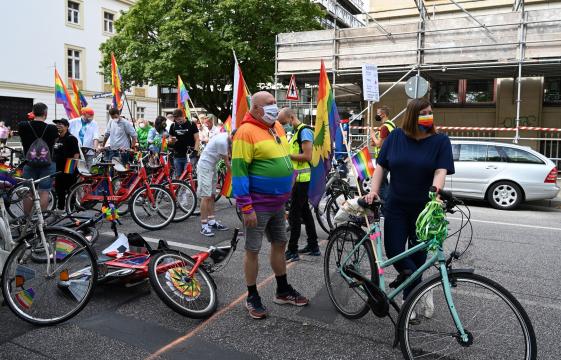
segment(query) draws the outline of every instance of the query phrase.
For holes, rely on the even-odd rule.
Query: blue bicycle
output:
[[[431,188],[430,200],[417,220],[416,233],[419,242],[399,255],[387,260],[382,259],[382,239],[379,213],[380,203],[369,205],[359,199],[359,204],[373,213],[373,222],[367,233],[363,229],[364,222],[358,219],[340,225],[331,232],[325,253],[324,274],[328,293],[337,310],[345,317],[353,319],[359,318],[371,311],[378,317],[389,316],[396,328],[394,346],[400,344],[404,359],[517,359],[534,360],[537,355],[536,337],[530,320],[525,310],[512,294],[496,282],[475,273],[470,269],[455,269],[452,264],[466,252],[458,252],[461,231],[469,222],[470,213],[456,207],[462,203],[449,193]],[[404,258],[420,251],[428,251],[427,262],[413,273],[399,276],[398,280],[386,286],[384,270]],[[462,226],[453,235],[458,235],[456,246],[449,256],[445,257],[444,242],[448,237],[448,224],[445,214],[460,211],[462,215]],[[398,295],[433,266],[437,271],[414,288],[402,305],[397,302]],[[390,314],[391,307],[399,314],[395,321]]]

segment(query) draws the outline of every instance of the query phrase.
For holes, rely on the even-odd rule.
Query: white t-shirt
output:
[[[204,149],[199,159],[198,164],[199,166],[203,166],[207,168],[213,169],[222,156],[228,156],[228,133],[220,133],[210,139],[210,140]]]
[[[94,148],[94,139],[99,139],[99,129],[97,124],[94,120],[84,125],[80,116],[80,118],[71,119],[69,122],[69,132],[78,139],[79,146],[83,147]],[[82,135],[80,133],[82,129]]]

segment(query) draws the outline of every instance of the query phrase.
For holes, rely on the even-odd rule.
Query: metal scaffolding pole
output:
[[[519,126],[520,126],[521,99],[522,75],[522,68],[525,55],[526,26],[526,13],[524,9],[524,0],[521,0],[518,7],[520,10],[519,40],[519,46],[518,69],[517,87],[516,110],[516,130],[515,134],[514,143],[518,143],[520,138]]]
[[[278,86],[278,33],[275,37],[275,61],[274,88],[274,92],[275,100],[278,101],[278,90],[277,92]]]
[[[417,36],[417,58],[416,56],[417,64],[417,73],[415,79],[415,98],[417,98],[418,92],[418,86],[420,75],[420,71],[423,61],[424,35],[426,15],[427,13],[424,4],[423,0],[416,0],[415,2],[419,11],[419,20]]]

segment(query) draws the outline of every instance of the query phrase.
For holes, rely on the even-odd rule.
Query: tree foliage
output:
[[[255,92],[257,84],[271,82],[274,74],[275,50],[275,35],[284,32],[320,29],[319,20],[324,14],[317,5],[308,0],[140,0],[116,21],[117,34],[100,46],[103,56],[101,66],[104,73],[110,73],[110,53],[115,53],[125,86],[149,84],[176,87],[177,75],[181,76],[196,104],[203,107],[223,119],[230,111],[232,94],[226,91],[233,80],[234,59],[231,50],[235,51],[250,91]]]

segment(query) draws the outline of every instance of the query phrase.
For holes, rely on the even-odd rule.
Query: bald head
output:
[[[296,112],[293,109],[286,107],[282,109],[281,109],[279,113],[278,119],[279,123],[283,125],[283,126],[288,124],[292,126],[297,126],[300,122],[298,119]]]
[[[263,107],[267,105],[271,105],[276,104],[276,100],[272,94],[266,91],[260,91],[252,95],[251,102],[251,106],[250,113],[255,119],[260,120],[266,123],[263,119],[264,113]]]

